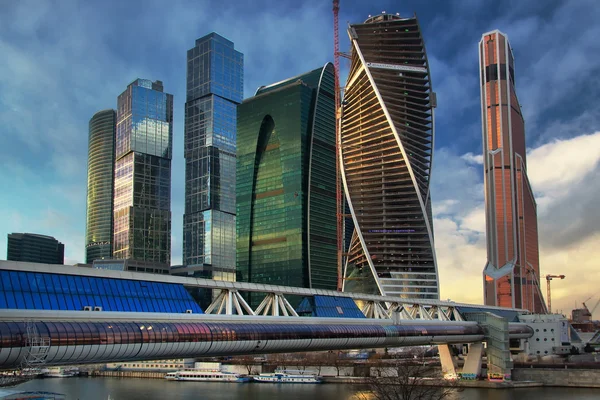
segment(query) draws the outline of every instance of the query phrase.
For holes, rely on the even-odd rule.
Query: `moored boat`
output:
[[[300,373],[303,371],[293,371],[297,373],[291,373],[291,371],[282,370],[278,370],[273,373],[262,373],[259,375],[253,377],[256,382],[267,383],[306,383],[313,384],[322,383],[322,378],[314,374],[306,373]]]
[[[44,369],[41,371],[43,377],[48,378],[63,378],[74,377],[79,375],[79,370],[76,368],[71,368],[53,367],[51,368]]]
[[[252,378],[248,376],[231,372],[190,369],[186,370],[182,370],[165,374],[165,379],[175,381],[186,381],[209,382],[238,382],[236,383],[248,382],[252,380]]]

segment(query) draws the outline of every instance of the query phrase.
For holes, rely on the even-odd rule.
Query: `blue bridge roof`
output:
[[[313,297],[304,299],[297,308],[297,313],[302,316],[325,317],[354,318],[365,318],[364,314],[359,309],[353,299],[346,297],[337,297],[317,295]]]
[[[86,307],[101,307],[103,311],[138,312],[183,313],[190,309],[193,313],[204,313],[201,309],[183,286],[178,284],[165,283],[109,278],[33,272],[0,270],[0,309],[74,310],[82,310]]]

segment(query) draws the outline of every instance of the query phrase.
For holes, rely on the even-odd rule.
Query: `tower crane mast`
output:
[[[558,275],[548,274],[545,276],[547,283],[547,292],[548,308],[548,312],[552,314],[551,299],[551,280],[556,278],[557,279],[564,279],[566,275]]]
[[[334,47],[334,69],[335,75],[334,79],[335,101],[335,125],[336,177],[336,213],[337,247],[337,290],[341,291],[343,287],[343,268],[342,264],[343,260],[343,243],[342,239],[343,235],[343,210],[341,180],[341,116],[339,72],[340,74],[339,51],[339,29],[338,24],[339,4],[339,0],[333,0],[333,15]]]

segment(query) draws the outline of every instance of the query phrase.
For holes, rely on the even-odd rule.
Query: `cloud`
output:
[[[470,164],[474,164],[483,165],[483,155],[479,154],[476,155],[470,152],[467,153],[461,156],[462,159],[466,161]]]
[[[576,136],[570,139],[556,140],[528,150],[527,159],[529,178],[538,202],[538,217],[541,275],[549,273],[568,275],[566,280],[553,282],[553,308],[569,313],[575,301],[580,302],[597,292],[596,288],[600,274],[596,264],[600,256],[600,215],[597,204],[600,197],[600,181],[595,177],[600,176],[600,131],[592,134]],[[482,299],[482,271],[486,260],[485,219],[482,177],[473,172],[472,160],[476,157],[469,153],[461,155],[442,149],[437,152],[432,190],[434,202],[435,217],[434,222],[436,250],[441,284],[441,298],[459,301],[480,303]],[[581,295],[581,299],[571,297],[576,293]]]
[[[544,232],[546,245],[559,249],[575,245],[580,241],[600,231],[600,214],[598,210],[598,198],[600,194],[600,180],[596,177],[600,176],[600,131],[593,134],[579,136],[566,140],[556,140],[528,152],[528,174],[538,202],[539,228]]]

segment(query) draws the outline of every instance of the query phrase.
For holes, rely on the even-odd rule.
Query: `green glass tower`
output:
[[[95,260],[112,257],[113,217],[114,151],[116,122],[116,110],[109,109],[98,112],[89,120],[88,171],[86,225],[86,263],[90,264]]]
[[[254,97],[247,99],[238,107],[236,221],[237,243],[237,269],[238,281],[335,290],[337,274],[336,259],[335,132],[334,97],[334,67],[329,63],[323,67],[269,86],[260,87]]]

